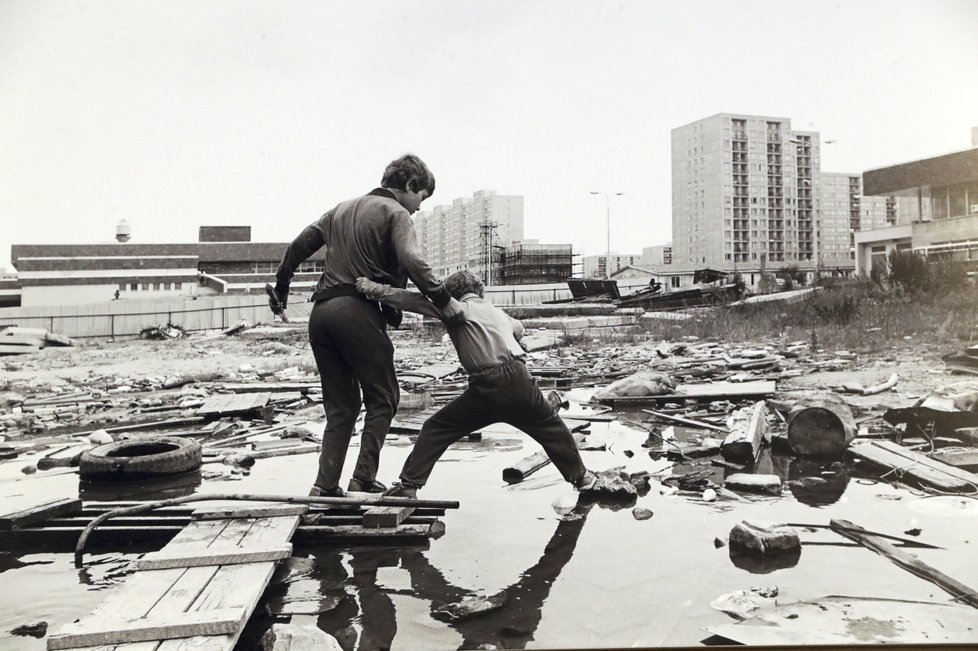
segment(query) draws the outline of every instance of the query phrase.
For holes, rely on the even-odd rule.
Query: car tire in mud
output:
[[[202,462],[202,447],[197,441],[175,437],[149,437],[114,442],[102,445],[82,453],[79,463],[79,472],[82,480],[92,481],[150,479],[177,475],[198,470]]]

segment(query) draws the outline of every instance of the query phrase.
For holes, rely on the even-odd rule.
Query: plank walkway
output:
[[[193,520],[159,552],[146,555],[139,563],[140,569],[93,611],[91,615],[77,623],[67,624],[48,638],[48,649],[84,649],[88,651],[231,651],[272,576],[276,560],[253,560],[284,557],[291,554],[290,540],[299,523],[299,515],[260,516],[260,511],[251,506],[250,517]],[[206,564],[208,551],[213,564]]]

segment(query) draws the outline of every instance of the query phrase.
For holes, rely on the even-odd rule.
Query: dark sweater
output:
[[[365,195],[340,203],[302,231],[286,250],[277,272],[276,292],[282,297],[286,296],[293,276],[298,266],[325,245],[325,270],[318,282],[311,300],[320,300],[336,294],[335,290],[355,285],[356,278],[364,277],[396,287],[405,287],[408,277],[436,305],[441,307],[448,303],[450,296],[419,254],[417,241],[410,215],[389,190],[378,188]]]

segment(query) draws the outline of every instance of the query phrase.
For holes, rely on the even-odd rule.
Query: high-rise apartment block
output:
[[[814,266],[816,259],[816,185],[819,174],[819,138],[817,132],[792,131],[790,119],[736,114],[719,114],[672,130],[673,260],[675,264],[729,268],[759,265],[761,261]]]
[[[443,276],[466,268],[482,278],[487,269],[494,265],[489,262],[498,258],[498,253],[494,253],[523,239],[523,197],[498,195],[493,191],[476,191],[471,199],[454,199],[450,205],[440,205],[418,213],[414,219],[415,228],[422,255],[431,266],[436,275]]]
[[[887,227],[898,223],[897,199],[893,197],[863,196],[862,176],[858,174],[830,173],[821,173],[819,178],[817,208],[819,216],[819,267],[826,269],[853,269],[855,264],[855,233]]]
[[[651,266],[655,267],[665,265],[671,265],[673,260],[673,253],[671,243],[648,247],[643,247],[640,262],[640,266]]]

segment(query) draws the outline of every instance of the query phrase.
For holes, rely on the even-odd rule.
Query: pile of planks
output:
[[[20,327],[15,326],[0,330],[0,355],[10,355],[34,353],[45,347],[52,346],[74,346],[72,340],[65,336],[52,333],[44,329]]]

